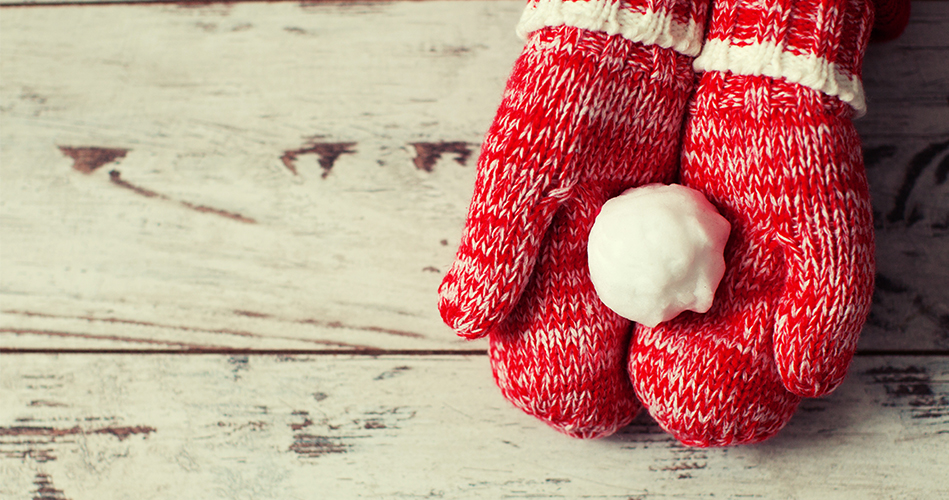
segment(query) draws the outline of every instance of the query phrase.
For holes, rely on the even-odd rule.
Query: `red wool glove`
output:
[[[637,326],[630,351],[629,370],[638,396],[659,424],[687,445],[714,446],[754,442],[771,437],[787,423],[802,397],[817,397],[833,391],[844,379],[870,306],[874,275],[872,214],[859,140],[850,116],[865,109],[859,74],[864,48],[870,33],[871,9],[865,0],[716,0],[706,45],[694,66],[704,73],[690,107],[684,140],[680,183],[703,192],[732,224],[732,234],[725,252],[726,272],[711,310],[705,315],[686,313],[653,329]]]
[[[496,381],[506,399],[560,431],[580,438],[606,435],[629,422],[640,408],[626,372],[626,354],[631,332],[630,323],[608,309],[597,298],[587,270],[586,241],[596,213],[606,200],[633,186],[657,182],[669,183],[675,175],[685,106],[695,80],[688,53],[697,54],[705,8],[691,3],[658,2],[662,16],[642,5],[619,8],[619,3],[548,0],[529,4],[519,29],[531,36],[515,66],[496,117],[484,141],[473,196],[457,258],[440,287],[440,311],[445,322],[467,339],[490,335],[490,358]]]

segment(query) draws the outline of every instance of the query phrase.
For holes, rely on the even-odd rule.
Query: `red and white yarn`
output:
[[[705,72],[688,111],[679,182],[704,193],[732,224],[732,235],[725,252],[726,273],[711,310],[704,315],[686,314],[652,329],[638,326],[630,350],[629,371],[638,396],[660,425],[685,443],[697,446],[716,446],[755,442],[771,437],[787,423],[802,397],[817,397],[832,391],[844,380],[859,334],[870,309],[874,275],[872,214],[859,139],[851,120],[855,103],[788,79],[729,71]],[[812,32],[826,60],[843,61],[858,70],[869,32],[870,17],[864,5],[845,0],[837,5],[836,18]],[[741,15],[745,5],[734,6],[719,3],[728,13],[713,12],[710,33],[767,32],[781,31],[755,15]],[[768,1],[737,1],[751,5],[756,13],[768,10]],[[785,24],[796,25],[794,17],[775,16]]]
[[[670,0],[529,0],[517,28],[518,35],[526,39],[529,34],[544,27],[564,25],[614,35],[619,35],[631,41],[668,48],[693,57],[701,51],[708,1]]]
[[[660,425],[687,445],[720,446],[760,441],[774,435],[789,421],[802,397],[817,397],[832,391],[844,380],[861,329],[870,309],[874,278],[872,216],[859,139],[850,120],[852,110],[840,101],[803,86],[765,77],[710,72],[703,75],[688,117],[680,182],[704,193],[732,224],[732,236],[725,251],[726,271],[711,310],[704,314],[686,313],[653,329],[637,326],[630,349],[629,372],[639,398]]]
[[[608,309],[597,298],[587,269],[586,244],[596,213],[606,200],[633,186],[672,180],[677,162],[684,109],[694,83],[690,58],[662,46],[637,44],[622,37],[565,26],[535,30],[515,66],[496,117],[482,147],[474,193],[456,260],[440,287],[439,309],[445,322],[468,339],[490,334],[490,357],[496,381],[507,400],[559,430],[575,437],[594,437],[609,434],[630,421],[640,408],[626,372],[626,355],[631,329],[630,323]]]
[[[717,0],[710,21],[708,34],[701,55],[694,61],[697,72],[711,71],[730,72],[741,75],[762,75],[800,84],[838,98],[851,105],[859,117],[866,112],[865,96],[860,76],[863,51],[872,26],[872,7],[867,0],[783,0],[777,1]]]
[[[849,118],[866,110],[860,74],[863,49],[869,32],[870,8],[863,0],[717,0],[704,41],[707,0],[530,0],[517,30],[528,42],[513,71],[500,108],[483,144],[473,199],[456,259],[439,289],[439,308],[446,323],[467,339],[490,335],[490,357],[496,381],[508,400],[562,432],[578,437],[602,437],[628,422],[640,407],[632,386],[660,424],[685,443],[706,446],[760,441],[776,433],[793,414],[800,398],[828,393],[842,381],[868,309],[873,277],[872,227],[859,143]],[[704,315],[687,313],[654,329],[638,327],[631,340],[629,323],[605,307],[596,296],[586,266],[586,240],[599,206],[628,187],[675,179],[686,99],[693,88],[693,68],[705,74],[690,111],[680,181],[703,192],[729,219],[736,233],[725,252],[728,268],[713,309]]]

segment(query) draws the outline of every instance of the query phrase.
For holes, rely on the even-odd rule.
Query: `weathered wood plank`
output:
[[[298,3],[310,5],[321,4],[345,4],[366,3],[366,0],[0,0],[0,6],[11,8],[21,8],[59,6],[74,6],[137,5],[160,4],[197,8],[223,4],[252,3],[275,3],[279,2]],[[408,1],[406,0],[369,0],[374,3]],[[407,0],[411,1],[433,1],[431,0]],[[472,1],[470,0],[448,0],[452,1]]]
[[[469,348],[442,325],[435,308],[435,290],[457,244],[473,180],[472,155],[490,121],[510,65],[520,48],[512,29],[521,6],[512,2],[408,2],[352,5],[243,4],[188,8],[172,6],[22,9],[4,10],[2,31],[3,205],[2,345],[6,347],[183,347],[312,348],[366,346],[385,348]]]
[[[849,380],[829,398],[808,401],[780,436],[760,445],[708,450],[684,448],[673,441],[645,417],[613,438],[584,442],[561,436],[505,403],[493,385],[486,356],[408,357],[323,357],[135,355],[4,355],[0,373],[0,496],[12,500],[35,498],[42,487],[73,500],[109,498],[419,498],[749,498],[922,499],[948,494],[949,440],[949,365],[943,357],[857,358]]]
[[[434,291],[456,247],[470,190],[477,150],[521,42],[511,32],[523,3],[516,1],[338,3],[240,3],[236,4],[5,8],[0,19],[0,177],[0,348],[65,349],[467,349],[484,346],[458,341],[437,317]],[[876,306],[860,347],[873,350],[949,350],[949,183],[944,182],[949,130],[947,43],[942,34],[949,30],[949,2],[916,3],[911,28],[899,42],[870,48],[865,69],[871,114],[857,124],[866,141],[878,228],[880,278]]]
[[[945,181],[949,160],[949,62],[949,3],[913,2],[913,22],[902,37],[892,43],[871,46],[863,66],[870,110],[867,116],[855,122],[863,140],[876,217],[878,279],[874,307],[861,344],[863,348],[923,346],[944,350],[949,348],[949,184]]]

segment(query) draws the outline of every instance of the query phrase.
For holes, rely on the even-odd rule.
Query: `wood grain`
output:
[[[924,499],[949,497],[949,283],[949,64],[949,2],[915,2],[911,29],[897,42],[870,48],[864,70],[871,114],[859,122],[876,211],[879,271],[874,308],[848,381],[825,399],[807,400],[781,435],[760,445],[706,451],[680,446],[645,415],[609,440],[577,441],[561,436],[507,404],[493,384],[483,342],[462,342],[443,326],[435,309],[435,290],[458,242],[480,144],[521,43],[512,33],[522,1],[200,3],[51,1],[59,6],[10,7],[17,0],[0,0],[0,350],[0,496],[3,500],[357,498],[603,498]],[[96,354],[10,354],[17,350],[85,350]],[[871,354],[898,351],[919,354],[902,357]]]
[[[483,347],[456,339],[437,316],[435,291],[456,247],[473,180],[473,155],[490,120],[520,42],[511,32],[521,6],[512,2],[358,4],[354,5],[232,4],[198,8],[170,6],[92,7],[5,10],[2,19],[2,198],[0,229],[3,233],[0,345],[7,348],[328,349],[467,349]]]
[[[0,21],[0,143],[0,235],[0,349],[204,350],[484,349],[484,343],[458,341],[437,317],[435,290],[458,245],[479,146],[521,42],[511,33],[521,8],[521,1],[355,3],[252,3],[4,8]],[[947,41],[949,3],[916,3],[909,32],[894,44],[871,46],[864,69],[871,113],[857,124],[865,142],[877,221],[879,275],[875,306],[860,346],[864,352],[947,352],[949,343],[949,183],[945,183],[949,132]]]
[[[494,387],[485,356],[351,357],[347,356],[6,355],[0,373],[0,496],[12,500],[35,498],[44,487],[72,500],[111,498],[443,498],[749,498],[924,499],[949,494],[949,482],[943,474],[949,464],[949,369],[941,357],[858,358],[846,383],[828,399],[806,400],[796,416],[777,438],[759,445],[725,449],[696,450],[678,445],[645,415],[609,440],[581,441],[559,435],[506,403]]]
[[[860,345],[865,349],[907,348],[911,346],[925,346],[945,351],[949,346],[949,185],[946,181],[949,167],[949,46],[949,4],[913,2],[913,21],[904,35],[894,42],[870,47],[863,67],[870,111],[866,117],[855,122],[864,142],[865,157],[876,219],[877,257],[878,275],[874,306]]]

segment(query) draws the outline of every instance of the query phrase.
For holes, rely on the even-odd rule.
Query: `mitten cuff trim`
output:
[[[776,78],[799,84],[838,98],[853,107],[857,117],[863,116],[867,110],[864,90],[860,78],[843,70],[832,62],[812,54],[796,54],[779,45],[766,42],[743,45],[732,45],[727,40],[711,39],[706,42],[699,57],[694,62],[694,67],[697,72],[710,71],[729,72],[740,75],[760,75]]]
[[[567,26],[601,32],[611,35],[620,35],[630,41],[672,49],[682,54],[694,57],[701,52],[704,33],[704,20],[690,19],[686,20],[676,19],[671,11],[656,11],[641,5],[636,5],[629,0],[539,0],[529,2],[521,17],[517,30],[517,35],[526,40],[531,32],[546,27]]]

